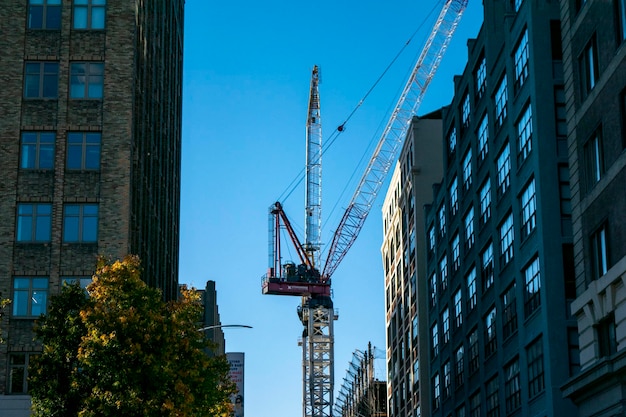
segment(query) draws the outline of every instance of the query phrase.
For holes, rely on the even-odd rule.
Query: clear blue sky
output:
[[[246,355],[245,405],[247,417],[294,417],[302,415],[302,350],[296,343],[303,330],[295,312],[300,298],[261,295],[261,278],[268,265],[268,207],[279,198],[305,165],[305,126],[311,70],[315,64],[321,67],[322,81],[320,88],[323,135],[325,139],[343,122],[415,30],[422,27],[397,63],[351,119],[335,144],[323,156],[322,242],[328,243],[354,190],[409,72],[440,10],[441,0],[335,1],[228,1],[186,0],[185,17],[183,140],[180,266],[180,281],[202,289],[208,279],[216,281],[222,324],[250,324],[254,329],[226,329],[227,351],[243,351]],[[338,391],[354,349],[364,349],[368,342],[381,349],[385,349],[384,286],[380,250],[382,242],[381,208],[385,193],[383,189],[355,244],[333,276],[334,305],[340,316],[335,325],[335,382]],[[418,113],[422,115],[449,103],[453,93],[453,76],[462,72],[467,58],[467,40],[477,35],[482,18],[482,2],[472,0]],[[300,234],[304,223],[304,188],[299,186],[282,205]],[[378,374],[385,378],[385,363],[382,358],[377,365]]]

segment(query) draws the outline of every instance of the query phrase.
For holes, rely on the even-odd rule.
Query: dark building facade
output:
[[[571,310],[578,322],[581,371],[562,388],[565,395],[579,405],[581,416],[609,417],[626,414],[626,221],[626,0],[598,0],[576,1],[562,0],[561,5],[569,154],[571,177],[576,294]]]
[[[0,346],[0,408],[9,411],[11,399],[26,398],[28,357],[40,350],[32,336],[33,319],[45,312],[49,296],[57,292],[64,280],[88,282],[94,270],[97,254],[119,259],[130,252],[141,257],[145,282],[162,290],[165,299],[175,298],[178,290],[178,264],[182,94],[183,0],[103,0],[7,0],[0,11],[0,25],[3,29],[3,52],[0,57],[0,75],[3,87],[0,96],[0,294],[13,300],[1,322],[6,343]]]
[[[574,295],[572,219],[559,3],[542,0],[484,1],[484,22],[478,37],[468,42],[468,63],[463,74],[455,78],[455,94],[451,104],[443,113],[444,148],[444,174],[441,183],[435,186],[433,203],[426,207],[426,225],[428,330],[420,339],[428,342],[429,362],[419,365],[429,369],[430,410],[421,410],[426,416],[577,416],[577,409],[573,402],[563,397],[560,388],[578,369],[577,323],[569,311]]]

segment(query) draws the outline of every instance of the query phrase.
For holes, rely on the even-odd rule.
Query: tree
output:
[[[109,262],[100,261],[92,283],[87,287],[88,296],[78,286],[64,287],[60,295],[52,298],[50,312],[38,322],[36,333],[43,343],[43,353],[34,362],[31,372],[30,388],[35,416],[71,416],[86,417],[129,416],[164,416],[189,417],[228,415],[231,406],[229,398],[236,390],[228,375],[229,367],[224,356],[208,357],[206,350],[212,348],[202,332],[197,331],[202,309],[196,290],[183,288],[180,300],[165,303],[159,290],[148,287],[140,278],[140,263],[137,257],[127,257],[123,261]]]

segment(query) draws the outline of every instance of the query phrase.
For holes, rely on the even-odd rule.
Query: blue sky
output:
[[[300,298],[261,295],[261,278],[268,266],[268,209],[288,188],[305,164],[305,128],[311,70],[315,64],[322,68],[320,89],[323,139],[327,139],[346,118],[414,32],[420,29],[398,61],[346,125],[346,130],[323,156],[322,241],[328,244],[378,139],[416,58],[440,10],[441,0],[333,1],[302,2],[281,0],[229,2],[187,0],[185,14],[183,137],[180,264],[179,281],[203,289],[207,280],[215,280],[222,324],[250,324],[254,329],[226,329],[227,351],[246,352],[245,410],[248,417],[298,416],[302,414],[302,350],[296,343],[303,330],[295,312]],[[385,192],[383,188],[358,239],[333,276],[333,302],[340,315],[335,325],[335,378],[337,391],[355,349],[365,349],[368,342],[381,349],[385,349],[384,288],[380,251],[382,240],[381,210]],[[453,76],[462,72],[467,58],[467,40],[477,35],[482,18],[482,2],[472,0],[417,114],[424,114],[449,103],[453,93]],[[304,227],[304,189],[302,185],[281,203],[301,238]],[[381,377],[385,377],[385,362],[380,358],[376,368]]]

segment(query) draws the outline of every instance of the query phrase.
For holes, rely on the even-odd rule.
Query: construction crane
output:
[[[316,65],[312,70],[307,121],[305,189],[305,235],[303,244],[297,237],[279,201],[269,208],[269,258],[267,274],[262,278],[262,294],[300,296],[301,304],[298,308],[298,316],[304,327],[302,337],[303,399],[303,417],[332,417],[334,384],[334,339],[333,322],[338,319],[331,297],[331,277],[359,234],[388,173],[402,147],[411,119],[415,116],[427,89],[437,69],[469,0],[445,0],[441,11],[418,58],[356,190],[334,234],[324,267],[321,268],[321,189],[322,136],[319,88],[319,69]],[[280,230],[286,230],[297,252],[300,264],[282,261]],[[338,130],[343,130],[343,124]]]

